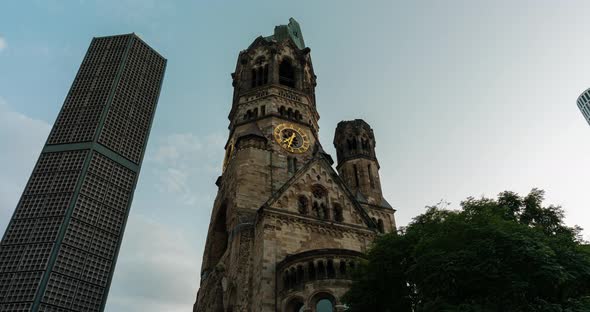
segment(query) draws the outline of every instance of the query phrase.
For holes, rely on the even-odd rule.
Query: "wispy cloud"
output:
[[[5,36],[0,35],[0,52],[4,50],[7,46],[7,43],[5,38],[3,37]]]
[[[115,274],[107,311],[143,311],[147,312],[166,311],[191,311],[198,285],[198,272],[200,259],[190,239],[180,230],[169,225],[165,225],[142,215],[134,215],[129,220]]]
[[[164,170],[159,170],[160,181],[157,186],[160,191],[169,193],[175,195],[180,196],[175,198],[186,205],[190,205],[194,204],[197,200],[196,194],[192,192],[188,182],[189,174],[187,171],[182,171],[176,168],[168,168]]]
[[[14,210],[31,171],[38,156],[43,146],[45,140],[50,130],[50,125],[44,121],[35,119],[16,111],[8,105],[7,101],[0,97],[0,145],[2,149],[0,157],[0,231],[3,231]]]
[[[156,185],[159,191],[164,193],[173,194],[182,204],[191,205],[195,203],[199,197],[196,186],[198,177],[204,173],[208,174],[219,171],[221,165],[220,161],[223,155],[223,139],[221,135],[214,134],[210,134],[200,138],[192,133],[175,133],[157,140],[157,144],[156,151],[150,156],[147,159],[159,179]]]

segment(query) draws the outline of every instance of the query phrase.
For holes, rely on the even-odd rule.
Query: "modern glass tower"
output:
[[[590,124],[590,89],[586,89],[578,98],[577,101],[577,105],[582,113],[587,122]]]
[[[103,311],[105,304],[132,199],[165,72],[166,60],[134,34],[128,34],[93,39],[14,213],[0,244],[0,311]]]

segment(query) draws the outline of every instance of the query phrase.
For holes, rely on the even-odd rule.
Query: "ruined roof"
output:
[[[299,23],[295,19],[291,17],[287,25],[281,25],[275,26],[274,33],[273,35],[264,38],[265,40],[270,41],[274,40],[278,42],[285,40],[289,38],[292,40],[299,49],[304,49],[305,45],[301,31]]]

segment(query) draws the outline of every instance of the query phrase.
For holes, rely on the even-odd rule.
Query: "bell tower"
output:
[[[393,209],[383,196],[382,191],[379,173],[380,166],[375,153],[376,142],[373,130],[368,123],[361,119],[357,119],[349,121],[342,121],[338,123],[335,133],[334,143],[337,153],[337,158],[338,162],[337,169],[340,175],[348,187],[354,193],[356,200],[367,209],[380,232],[388,232],[395,229],[394,213]]]
[[[324,151],[318,139],[319,130],[315,94],[316,81],[309,49],[305,45],[299,24],[291,18],[288,24],[276,26],[273,35],[256,38],[249,47],[239,53],[235,71],[231,74],[234,91],[229,118],[229,132],[221,176],[217,180],[218,192],[213,206],[201,268],[200,285],[193,311],[278,311],[293,312],[344,311],[339,299],[344,294],[350,282],[350,272],[374,237],[379,234],[379,222],[356,198],[354,192],[332,167],[333,161]],[[380,192],[372,198],[382,197]]]
[[[337,169],[340,175],[344,180],[349,188],[354,193],[356,197],[368,203],[375,205],[380,205],[383,200],[378,170],[379,166],[375,152],[375,138],[372,128],[363,120],[357,119],[352,121],[343,121],[338,124],[335,132],[334,143],[337,153],[338,164]]]

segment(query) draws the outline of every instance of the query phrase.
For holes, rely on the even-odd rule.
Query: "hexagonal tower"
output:
[[[390,204],[383,197],[379,172],[380,167],[375,152],[376,143],[373,130],[368,123],[361,119],[357,119],[350,121],[342,121],[338,123],[333,142],[337,152],[337,158],[338,162],[337,169],[341,178],[342,178],[348,187],[354,194],[357,201],[367,208],[373,220],[378,225],[378,229],[382,232],[388,232],[395,228],[395,222],[393,217],[394,211]]]

